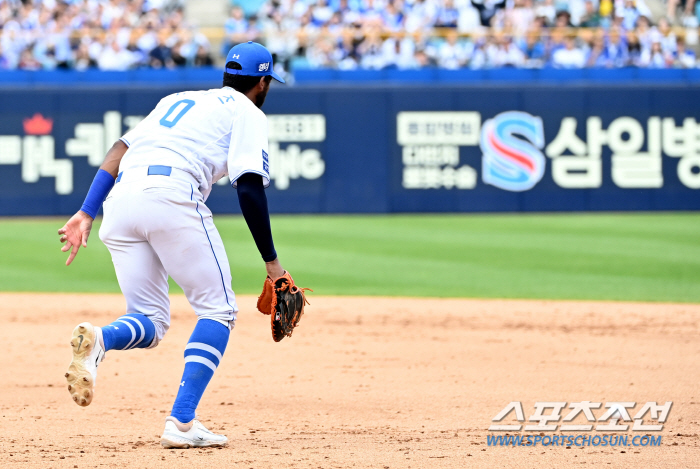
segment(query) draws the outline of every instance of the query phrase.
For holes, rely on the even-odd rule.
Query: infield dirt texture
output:
[[[70,359],[69,340],[73,326],[84,319],[106,325],[125,304],[119,295],[1,294],[0,337],[4,351],[0,397],[2,467],[31,468],[335,468],[652,467],[665,468],[698,467],[700,407],[698,376],[700,305],[484,300],[341,298],[316,297],[293,337],[275,345],[270,337],[269,320],[255,310],[255,296],[239,296],[241,312],[228,349],[197,413],[213,429],[227,434],[231,444],[223,450],[162,450],[158,441],[182,371],[182,352],[196,320],[183,296],[173,297],[173,326],[158,349],[108,353],[100,367],[95,398],[89,408],[76,407],[65,388],[63,374]],[[532,412],[535,400],[674,402],[659,448],[559,447],[513,448],[487,447],[487,429],[493,417],[511,401],[522,401],[527,418]]]
[[[74,265],[66,269],[55,231],[63,220],[7,220],[0,222],[0,290],[22,290],[27,293],[0,293],[0,340],[3,352],[0,386],[0,468],[392,468],[593,467],[700,468],[700,214],[661,214],[657,215],[602,215],[335,217],[274,217],[273,228],[283,261],[300,285],[314,288],[307,311],[293,337],[273,344],[268,318],[254,310],[262,266],[241,218],[217,218],[231,261],[237,299],[241,311],[225,355],[197,413],[210,429],[229,436],[227,449],[163,450],[158,443],[183,370],[183,349],[197,319],[182,294],[171,294],[173,324],[157,349],[109,353],[99,369],[95,399],[87,409],[76,406],[70,398],[63,375],[71,358],[69,342],[73,327],[84,319],[103,326],[122,314],[126,304],[119,293],[40,293],[44,291],[117,291],[109,254],[93,232],[89,249],[80,253]],[[657,447],[488,447],[492,419],[511,401],[521,401],[527,419],[538,401],[637,402],[635,412],[647,401],[674,402]],[[641,302],[420,298],[416,296],[479,297],[567,298],[636,300]],[[395,296],[331,296],[342,293]],[[628,438],[648,433],[627,431]],[[512,413],[503,423],[517,423]]]

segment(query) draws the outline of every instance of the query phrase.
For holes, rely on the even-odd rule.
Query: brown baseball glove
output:
[[[286,336],[291,337],[294,329],[298,324],[303,313],[305,304],[309,304],[305,296],[305,290],[314,291],[308,288],[300,288],[296,286],[290,274],[285,271],[284,275],[274,280],[268,276],[265,280],[262,293],[258,299],[257,308],[261,313],[271,315],[271,327],[273,340],[278,343]]]

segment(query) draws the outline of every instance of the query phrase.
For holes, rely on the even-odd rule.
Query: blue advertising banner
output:
[[[689,84],[550,85],[546,84],[505,84],[373,86],[273,87],[264,108],[269,124],[271,184],[268,195],[272,212],[336,213],[627,210],[700,210],[700,86]],[[165,96],[182,88],[124,86],[17,89],[0,89],[0,215],[67,215],[77,210],[107,149],[124,133],[135,126]],[[224,179],[213,191],[207,203],[217,213],[238,213],[235,193]]]

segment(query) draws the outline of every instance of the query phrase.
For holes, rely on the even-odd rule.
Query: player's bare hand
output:
[[[285,271],[280,264],[279,259],[275,259],[274,261],[268,262],[265,263],[268,276],[273,280],[278,278],[284,275]]]
[[[70,250],[70,254],[66,262],[67,266],[71,264],[81,246],[86,248],[92,226],[93,220],[89,215],[82,211],[78,211],[62,228],[57,231],[60,236],[60,242],[65,244],[61,249],[64,253]]]

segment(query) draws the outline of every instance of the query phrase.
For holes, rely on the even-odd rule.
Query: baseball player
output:
[[[249,42],[234,46],[227,55],[222,88],[205,91],[187,91],[164,97],[145,119],[113,145],[96,175],[81,209],[58,231],[64,252],[71,251],[66,263],[70,265],[81,246],[86,247],[94,218],[104,201],[104,217],[99,236],[111,253],[118,281],[127,303],[126,314],[105,327],[96,327],[85,321],[75,328],[71,341],[73,359],[65,376],[73,399],[79,406],[88,406],[93,399],[97,367],[109,351],[156,347],[170,327],[168,276],[180,285],[199,319],[185,350],[185,367],[171,414],[167,417],[161,443],[166,448],[180,448],[227,445],[227,436],[211,433],[195,417],[195,410],[225,351],[238,311],[231,285],[231,274],[224,246],[205,203],[214,182],[227,175],[238,194],[241,210],[266,266],[270,288],[295,286],[280,264],[272,239],[265,189],[270,184],[266,117],[261,110],[272,79],[285,83],[273,70],[272,56],[263,45]]]

